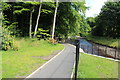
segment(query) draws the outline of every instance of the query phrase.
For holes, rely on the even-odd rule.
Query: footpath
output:
[[[68,44],[64,44],[65,47],[63,51],[57,54],[59,55],[56,56],[45,65],[41,68],[41,67],[37,69],[37,70],[27,77],[28,78],[71,78],[72,72],[74,66],[75,56],[75,49],[76,51],[75,47]]]

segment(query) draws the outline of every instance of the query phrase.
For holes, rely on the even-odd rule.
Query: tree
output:
[[[40,11],[40,2],[32,2],[28,1],[26,2],[18,2],[10,3],[8,2],[6,3],[11,5],[10,9],[6,10],[7,9],[3,10],[3,12],[6,16],[4,17],[10,22],[6,25],[9,25],[15,22],[17,22],[17,24],[15,28],[12,28],[18,30],[18,32],[22,37],[27,36],[32,36],[30,33],[33,32],[34,32],[33,36],[38,34],[36,33],[38,29],[38,28],[42,28],[44,30],[49,30],[48,34],[52,33],[50,31],[53,31],[53,39],[55,35],[57,37],[58,37],[62,36],[66,38],[69,36],[74,35],[79,35],[79,33],[81,33],[85,32],[89,30],[89,25],[88,27],[85,20],[85,16],[84,15],[86,7],[84,2],[75,3],[77,2],[69,2],[63,3],[65,2],[59,2],[59,6],[58,7],[56,2],[56,6],[54,2],[42,2],[42,7]],[[33,11],[34,8],[34,13]],[[54,20],[53,18],[54,15]],[[13,18],[14,16],[14,20]],[[37,23],[37,27],[36,25]],[[38,19],[39,18],[41,19]]]
[[[82,21],[86,20],[83,18],[85,18],[84,16],[84,12],[86,8],[84,4],[86,3],[80,2],[79,3],[73,2],[67,2],[65,3],[59,3],[58,11],[57,22],[56,27],[57,25],[56,30],[56,36],[64,36],[66,38],[69,36],[74,36],[72,35],[76,36],[74,35],[79,35],[79,33],[83,33],[81,31],[85,32],[86,29],[88,29],[89,26],[85,26],[86,24],[87,23]],[[64,6],[64,10],[63,8]],[[85,29],[83,29],[84,27]]]
[[[31,6],[27,7],[30,9],[30,20],[29,33],[29,37],[32,38],[32,16],[34,12],[35,6],[41,3],[37,2],[23,2],[28,5],[32,5],[32,8]]]
[[[89,24],[92,29],[95,25],[95,18],[91,17],[87,17],[87,19],[86,19],[88,24]]]
[[[98,36],[104,36],[108,37],[119,38],[120,36],[120,30],[119,32],[120,28],[120,25],[118,21],[120,20],[119,18],[120,12],[120,1],[118,2],[106,2],[105,4],[102,8],[100,13],[96,18],[96,26],[93,30],[92,34]]]
[[[42,0],[41,1],[39,8],[38,15],[37,17],[35,29],[34,34],[34,38],[36,36],[38,25],[39,20],[41,11],[42,4]]]
[[[52,33],[52,39],[54,39],[55,26],[56,20],[57,11],[58,5],[58,0],[56,2],[56,6],[54,16],[53,26]]]
[[[30,22],[29,33],[29,37],[32,38],[32,17],[34,10],[34,8],[30,13]]]

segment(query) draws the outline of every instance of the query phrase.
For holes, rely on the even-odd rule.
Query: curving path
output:
[[[65,48],[62,52],[48,63],[44,66],[33,73],[26,78],[71,78],[71,76],[74,64],[75,56],[75,49],[76,51],[75,47],[68,44],[64,44]]]

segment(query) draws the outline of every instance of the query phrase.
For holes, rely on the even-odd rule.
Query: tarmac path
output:
[[[65,47],[63,51],[53,59],[46,64],[45,66],[40,69],[39,69],[32,74],[27,77],[28,78],[71,78],[71,76],[73,69],[75,58],[75,49],[76,51],[75,47],[68,44],[64,44]]]

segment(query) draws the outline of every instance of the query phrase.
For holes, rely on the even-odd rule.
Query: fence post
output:
[[[76,55],[75,68],[75,80],[77,80],[77,74],[78,68],[79,56],[79,44],[80,44],[79,40],[76,40]]]

